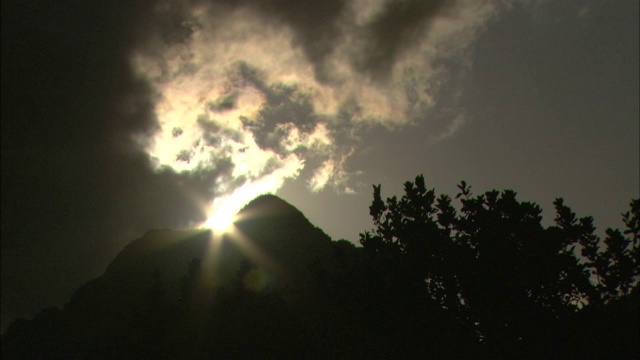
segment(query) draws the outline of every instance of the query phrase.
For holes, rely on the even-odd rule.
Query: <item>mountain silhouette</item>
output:
[[[135,329],[153,306],[154,302],[163,306],[163,316],[170,314],[180,317],[201,316],[210,309],[218,293],[239,287],[246,288],[257,294],[277,293],[284,299],[301,303],[309,299],[314,266],[329,267],[332,262],[332,239],[313,224],[296,208],[274,195],[263,195],[250,202],[239,212],[235,226],[226,233],[215,234],[211,229],[179,230],[151,230],[125,247],[110,264],[103,275],[81,286],[62,309],[52,308],[43,310],[31,320],[17,320],[11,324],[2,338],[2,358],[55,359],[87,358],[95,355],[101,358],[134,356],[124,348],[136,346],[135,333],[145,331]],[[170,358],[202,358],[203,353],[189,350],[181,354],[161,355]],[[185,343],[193,345],[193,338]]]

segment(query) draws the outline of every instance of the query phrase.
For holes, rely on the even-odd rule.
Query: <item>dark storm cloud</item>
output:
[[[255,7],[267,16],[284,23],[291,27],[296,35],[294,39],[295,43],[303,48],[308,59],[315,66],[317,78],[322,80],[327,76],[323,73],[324,59],[331,53],[338,38],[341,34],[339,21],[343,13],[348,10],[347,1],[343,0],[313,1],[278,0],[259,1],[245,1],[244,3]]]
[[[155,17],[147,23],[148,33],[152,33],[164,44],[180,43],[186,41],[199,26],[198,22],[191,16],[190,11],[194,8],[200,6],[208,6],[208,18],[214,26],[224,26],[222,20],[235,10],[249,8],[258,13],[265,27],[273,25],[286,25],[295,32],[294,45],[302,47],[309,61],[314,64],[318,77],[322,77],[322,69],[324,60],[332,51],[337,39],[341,34],[339,23],[341,16],[348,8],[348,2],[344,0],[312,1],[277,0],[254,1],[250,0],[214,0],[210,1],[197,1],[190,5],[186,2],[172,1],[159,2],[154,8]]]
[[[336,44],[345,36],[345,31],[355,31],[363,37],[359,40],[365,45],[354,54],[354,64],[357,69],[375,78],[384,78],[388,75],[396,60],[421,37],[425,36],[431,21],[441,15],[444,10],[453,8],[454,0],[387,0],[378,13],[364,25],[364,29],[355,29],[354,9],[350,7],[348,2],[343,0],[315,1],[272,0],[255,2],[236,2],[254,6],[265,14],[290,26],[296,33],[295,42],[303,48],[310,62],[314,64],[318,81],[329,81],[325,61],[334,49]]]
[[[210,15],[213,19],[225,16],[236,8],[251,8],[258,12],[267,26],[271,23],[288,26],[295,34],[292,45],[301,47],[310,63],[314,66],[316,79],[321,82],[332,82],[330,65],[325,62],[335,49],[336,45],[354,33],[358,35],[357,43],[352,44],[351,54],[353,64],[358,70],[378,80],[385,78],[399,57],[427,34],[431,22],[445,11],[455,9],[455,0],[385,0],[377,13],[364,24],[356,24],[356,9],[351,2],[344,0],[310,1],[278,0],[253,1],[248,0],[215,0],[207,3],[212,5]],[[164,20],[162,30],[166,32],[172,29],[176,32],[164,37],[181,39],[190,34],[190,30],[197,27],[185,14],[178,13]]]
[[[381,12],[374,17],[365,27],[364,47],[355,59],[355,65],[359,70],[367,73],[374,78],[384,78],[388,76],[396,60],[422,37],[424,37],[432,20],[448,7],[452,7],[452,1],[442,0],[425,1],[421,0],[400,0],[386,2]]]

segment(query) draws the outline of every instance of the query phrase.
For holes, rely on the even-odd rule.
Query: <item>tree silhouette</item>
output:
[[[454,207],[450,197],[443,195],[436,198],[434,190],[426,189],[423,176],[417,176],[414,182],[406,181],[401,199],[394,196],[382,201],[380,185],[373,187],[373,200],[370,211],[376,229],[362,234],[360,241],[366,252],[384,260],[388,268],[400,269],[395,280],[413,296],[425,293],[443,309],[454,314],[455,318],[477,334],[477,340],[488,354],[507,358],[552,357],[567,346],[559,340],[568,338],[575,329],[568,325],[587,308],[605,306],[615,300],[620,304],[633,293],[637,293],[638,273],[638,199],[631,203],[632,210],[623,216],[627,229],[624,233],[608,228],[604,241],[597,237],[591,217],[577,218],[560,198],[555,201],[556,212],[555,225],[546,228],[541,225],[541,208],[536,204],[518,201],[514,191],[489,191],[474,197],[465,181],[459,185],[460,207]],[[586,325],[581,318],[581,328],[590,328],[595,332],[599,332],[597,320]],[[620,341],[618,348],[637,347],[637,343]],[[637,305],[635,311],[627,309],[637,327]],[[613,305],[600,311],[616,311]]]

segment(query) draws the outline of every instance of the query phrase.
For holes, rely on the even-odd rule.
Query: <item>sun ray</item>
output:
[[[269,174],[255,180],[249,181],[227,194],[218,197],[214,199],[208,212],[210,214],[201,227],[214,229],[221,233],[229,231],[231,226],[235,221],[239,220],[237,215],[244,206],[260,195],[272,193],[282,186],[287,174],[296,173],[300,170],[300,161],[287,161],[282,168],[277,169]]]

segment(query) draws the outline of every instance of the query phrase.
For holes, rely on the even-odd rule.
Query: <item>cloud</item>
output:
[[[480,4],[474,1],[344,1],[308,2],[272,0],[268,1],[215,1],[208,3],[164,3],[155,7],[158,18],[145,45],[132,54],[131,62],[139,77],[148,81],[156,93],[155,110],[159,128],[151,138],[140,137],[139,141],[152,158],[156,169],[169,168],[181,174],[197,173],[216,168],[209,190],[213,197],[233,196],[234,192],[251,188],[275,192],[286,179],[306,176],[310,190],[318,191],[329,185],[341,191],[351,191],[347,160],[357,147],[360,135],[370,126],[376,124],[392,128],[429,120],[428,111],[436,105],[440,89],[449,76],[447,64],[468,65],[468,47],[497,9],[491,2]],[[452,135],[461,125],[460,117],[453,116],[443,138]],[[270,187],[259,186],[268,176]]]
[[[364,27],[364,47],[358,52],[355,62],[356,68],[376,78],[389,76],[397,60],[402,56],[403,52],[408,51],[423,38],[427,36],[427,31],[432,22],[447,6],[451,6],[452,2],[444,0],[427,1],[415,0],[407,0],[403,1],[389,1],[384,4],[382,9],[372,17]]]

